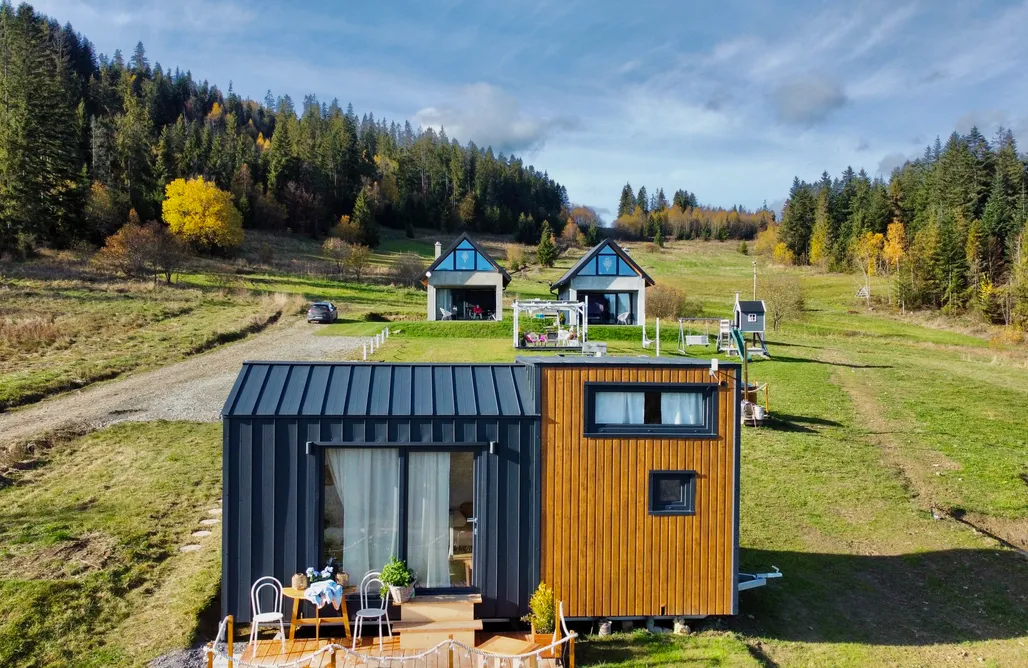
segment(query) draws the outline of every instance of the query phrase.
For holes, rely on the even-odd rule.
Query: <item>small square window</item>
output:
[[[753,323],[757,322],[757,315],[755,314],[748,314],[747,318],[748,322]]]
[[[649,510],[650,515],[695,515],[695,471],[650,471]]]

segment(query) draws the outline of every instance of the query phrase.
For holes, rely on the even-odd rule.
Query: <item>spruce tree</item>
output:
[[[537,260],[541,266],[550,267],[554,265],[557,255],[557,250],[551,227],[547,219],[542,223],[541,237],[537,249]]]
[[[366,188],[361,190],[356,199],[351,219],[360,232],[363,244],[373,248],[379,244],[380,230],[376,220],[372,201]]]
[[[626,183],[622,190],[617,214],[619,218],[626,215],[630,215],[634,211],[636,204],[634,193],[630,183]]]
[[[648,213],[650,209],[650,203],[648,199],[647,191],[645,186],[641,186],[637,193],[636,206],[641,209],[644,213]]]

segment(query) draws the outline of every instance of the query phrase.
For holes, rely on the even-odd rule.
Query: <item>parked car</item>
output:
[[[338,312],[336,306],[329,302],[314,302],[309,308],[307,314],[307,319],[308,323],[318,322],[323,323],[331,323],[335,322],[338,316]]]

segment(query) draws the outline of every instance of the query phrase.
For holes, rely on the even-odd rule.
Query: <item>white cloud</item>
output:
[[[481,146],[491,146],[497,151],[533,152],[539,149],[556,133],[573,129],[578,125],[577,118],[570,116],[541,117],[523,112],[516,97],[489,83],[477,83],[460,88],[445,103],[420,109],[415,115],[415,121],[425,127],[445,128],[448,136],[458,138],[461,142],[473,141]]]

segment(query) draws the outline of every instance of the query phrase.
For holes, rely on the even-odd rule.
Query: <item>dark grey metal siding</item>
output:
[[[515,618],[527,613],[527,602],[538,576],[539,484],[537,475],[539,452],[539,419],[535,416],[424,416],[394,417],[369,415],[362,417],[309,418],[304,416],[234,417],[225,418],[222,613],[245,623],[250,618],[249,587],[259,576],[273,575],[286,583],[291,575],[320,562],[321,462],[317,447],[307,454],[306,442],[376,442],[387,448],[396,443],[413,442],[440,445],[498,442],[495,455],[485,450],[475,459],[476,484],[485,485],[484,505],[475,512],[481,519],[476,558],[483,598],[479,617]],[[480,403],[488,408],[497,395],[485,392]],[[513,410],[513,405],[503,398],[497,409]],[[471,400],[471,395],[459,393],[462,402]],[[374,384],[374,371],[364,366],[369,376]],[[427,367],[414,367],[414,374]]]

